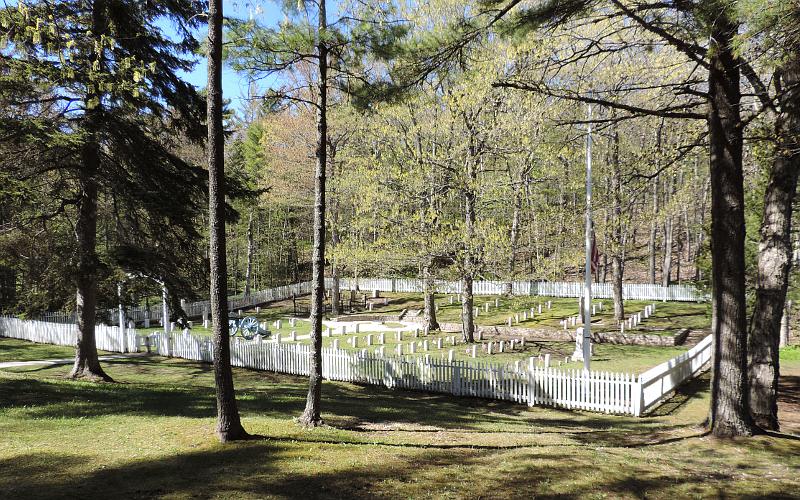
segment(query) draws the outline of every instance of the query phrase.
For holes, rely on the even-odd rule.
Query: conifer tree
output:
[[[98,362],[94,335],[98,274],[102,268],[97,251],[98,200],[107,196],[144,211],[170,232],[169,223],[192,236],[191,221],[198,207],[197,196],[205,186],[205,172],[175,156],[161,139],[167,128],[182,131],[189,140],[202,139],[203,104],[194,88],[180,79],[178,72],[192,69],[190,54],[200,46],[190,33],[200,22],[203,2],[180,0],[169,2],[122,2],[107,0],[50,2],[30,0],[0,10],[0,38],[4,47],[0,61],[0,99],[9,105],[0,122],[0,135],[5,146],[27,156],[30,162],[20,163],[5,155],[2,167],[16,179],[27,183],[41,176],[59,181],[63,193],[51,212],[38,215],[43,218],[64,215],[74,218],[76,257],[73,266],[78,324],[76,355],[71,376],[110,380]],[[167,38],[158,26],[163,21],[174,26],[175,35]],[[167,253],[168,241],[160,250]]]

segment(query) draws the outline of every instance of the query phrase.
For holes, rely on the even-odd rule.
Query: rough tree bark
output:
[[[673,221],[671,216],[667,215],[664,224],[663,254],[662,273],[662,281],[661,285],[665,287],[669,286],[671,281],[672,258],[673,236]]]
[[[781,326],[779,346],[781,348],[787,347],[789,345],[790,329],[790,321],[792,304],[792,300],[787,300],[785,306],[781,321]]]
[[[435,296],[435,284],[430,269],[430,263],[423,267],[424,293],[424,328],[430,331],[439,329],[439,326],[436,315]]]
[[[750,412],[756,424],[762,428],[772,430],[779,430],[777,406],[779,367],[779,348],[781,336],[781,321],[784,315],[789,273],[792,264],[791,225],[792,210],[800,169],[800,82],[800,60],[796,59],[781,70],[781,83],[785,91],[780,99],[780,110],[775,119],[776,150],[765,193],[758,258],[758,276],[756,292],[756,301],[751,320],[748,341],[750,395]]]
[[[712,217],[711,238],[712,268],[712,333],[714,341],[709,426],[712,435],[719,437],[750,436],[756,431],[749,413],[749,397],[747,373],[747,334],[744,248],[745,232],[742,157],[743,126],[739,111],[741,97],[739,60],[734,52],[733,41],[739,26],[726,13],[729,7],[719,4],[711,27],[709,52],[709,102],[707,116],[710,147],[711,213]]]
[[[83,147],[82,158],[82,168],[79,173],[80,197],[75,232],[78,245],[78,258],[76,303],[77,323],[77,339],[74,364],[69,377],[111,381],[111,377],[106,374],[100,365],[97,352],[95,334],[95,326],[98,258],[96,252],[97,206],[97,184],[96,180],[99,158],[98,145],[91,140]]]
[[[625,317],[623,297],[623,277],[624,271],[623,248],[624,244],[623,237],[622,208],[622,192],[621,171],[619,153],[619,137],[616,123],[613,128],[612,139],[612,153],[611,157],[612,169],[612,186],[613,196],[611,240],[612,246],[612,294],[614,306],[614,319],[621,322]]]
[[[69,377],[111,381],[111,377],[106,374],[100,365],[96,348],[95,327],[98,259],[96,251],[97,211],[98,186],[96,177],[100,167],[100,152],[98,140],[100,108],[99,104],[93,108],[87,105],[84,120],[86,139],[81,152],[81,168],[78,173],[79,193],[78,213],[75,228],[78,252],[78,265],[76,279],[76,295],[77,337],[74,364]],[[96,1],[92,6],[92,18],[93,32],[98,36],[105,33],[105,5],[103,1]],[[87,103],[100,98],[96,93],[89,93],[86,97]],[[93,53],[93,59],[102,60],[102,53]]]
[[[253,234],[253,210],[250,210],[249,216],[247,234],[247,259],[245,279],[244,296],[249,296],[251,292],[251,287],[253,272],[254,241]]]
[[[661,285],[665,287],[669,286],[671,279],[674,226],[673,225],[673,219],[668,207],[674,184],[674,179],[668,175],[665,180],[663,193],[664,197],[664,206],[667,207],[667,211],[664,222],[663,254],[662,269],[662,281]]]
[[[462,286],[462,330],[463,338],[466,343],[474,343],[474,333],[475,327],[474,323],[473,310],[474,299],[473,294],[474,269],[475,265],[472,246],[474,237],[475,213],[476,196],[474,190],[474,184],[476,180],[475,166],[473,161],[469,159],[468,164],[467,181],[469,185],[464,191],[465,215],[464,254]]]
[[[504,294],[510,297],[513,293],[513,285],[512,281],[514,276],[518,245],[519,236],[520,216],[522,201],[520,182],[514,188],[513,207],[512,224],[509,237],[510,239],[510,249],[508,265],[509,281],[504,286]]]
[[[249,437],[241,424],[236,400],[230,361],[230,346],[228,324],[226,244],[225,221],[224,148],[224,136],[222,110],[222,27],[223,13],[222,0],[210,0],[207,44],[208,58],[207,114],[208,137],[207,141],[209,186],[209,217],[210,297],[214,351],[214,373],[216,389],[217,415],[216,433],[222,442],[245,439]]]
[[[654,284],[656,283],[656,250],[657,228],[656,220],[658,212],[658,177],[656,176],[652,182],[653,206],[652,220],[650,224],[650,232],[648,245],[649,259],[649,268],[648,273],[649,279],[649,283]]]
[[[304,426],[318,426],[323,424],[320,412],[320,405],[322,385],[322,324],[324,313],[324,297],[325,289],[324,278],[325,256],[325,192],[327,157],[327,86],[328,50],[325,39],[325,33],[327,29],[326,0],[319,0],[318,9],[317,53],[318,61],[318,79],[316,112],[317,132],[315,158],[315,199],[313,229],[312,280],[311,307],[311,340],[309,389],[305,409],[298,421]]]
[[[340,205],[338,196],[334,190],[331,197],[331,249],[334,254],[331,267],[332,286],[331,291],[331,312],[332,316],[339,316],[341,313],[340,273],[337,256],[336,258],[335,251],[340,242],[340,234],[338,230]],[[336,175],[335,167],[336,169],[335,156],[336,148],[331,145],[330,153],[331,172]]]

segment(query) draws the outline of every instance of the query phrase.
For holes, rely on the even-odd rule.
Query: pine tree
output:
[[[0,123],[4,144],[26,155],[32,161],[21,164],[5,156],[3,166],[14,178],[29,182],[38,176],[57,178],[66,193],[51,213],[40,214],[41,219],[68,214],[75,217],[76,260],[72,276],[77,290],[78,336],[73,376],[110,380],[99,364],[94,336],[98,276],[102,269],[97,250],[98,200],[105,196],[126,202],[145,211],[151,217],[187,228],[198,204],[192,201],[205,184],[204,172],[175,156],[158,136],[168,128],[183,131],[190,140],[201,139],[202,104],[194,88],[181,80],[177,72],[190,70],[193,64],[188,55],[199,47],[189,30],[198,25],[203,3],[190,0],[179,0],[165,4],[149,2],[125,3],[109,0],[73,0],[61,2],[30,1],[0,10],[0,37],[5,47],[0,66],[4,78],[0,86],[0,99],[12,107]],[[172,22],[177,33],[174,39],[163,36],[157,22]]]

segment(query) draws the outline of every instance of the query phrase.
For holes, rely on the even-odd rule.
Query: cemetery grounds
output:
[[[216,416],[212,365],[171,358],[143,355],[103,362],[116,384],[97,384],[65,380],[70,365],[0,368],[0,498],[208,497],[233,498],[308,496],[326,498],[424,497],[521,498],[561,495],[569,498],[798,497],[800,484],[800,346],[782,349],[780,415],[783,433],[739,441],[718,440],[706,435],[702,425],[708,409],[708,374],[683,385],[672,399],[644,418],[557,409],[324,381],[322,409],[326,425],[313,431],[302,428],[293,421],[304,409],[307,378],[234,368],[237,396],[245,427],[258,438],[248,442],[220,446],[213,434]],[[642,371],[687,347],[618,346],[597,344],[592,369]],[[654,316],[638,327],[669,336],[677,328],[703,329],[706,304],[658,304]],[[0,361],[70,358],[73,349],[0,338]],[[524,351],[490,355],[481,349],[481,359],[516,361],[549,352],[554,360],[573,349],[569,342],[529,342]],[[552,299],[552,313],[529,321],[532,327],[558,329],[563,318],[578,311],[575,299]],[[286,339],[290,304],[278,303],[259,311],[258,317]],[[528,303],[509,302],[478,318],[477,325],[499,325]],[[386,315],[421,304],[421,296],[389,294]],[[460,305],[445,303],[440,297],[439,322],[456,321]],[[364,347],[367,333],[340,335],[340,348],[353,348],[343,339],[358,336]],[[386,330],[409,330],[405,323],[386,321]],[[293,328],[299,338],[307,334],[307,322],[301,321]],[[426,340],[451,335],[431,332]],[[639,304],[625,304],[633,312]],[[325,337],[326,345],[338,337]]]

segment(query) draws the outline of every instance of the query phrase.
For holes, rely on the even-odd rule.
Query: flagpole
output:
[[[592,114],[592,107],[590,103],[588,106],[588,112],[586,156],[586,198],[585,221],[585,277],[584,290],[583,313],[584,323],[582,349],[584,370],[589,371],[590,367],[591,341],[591,296],[592,278],[591,261],[592,257],[591,218],[592,174],[592,128],[591,124]]]

